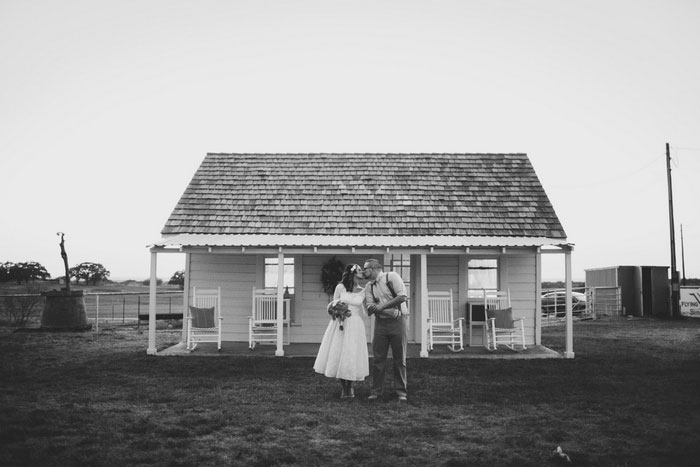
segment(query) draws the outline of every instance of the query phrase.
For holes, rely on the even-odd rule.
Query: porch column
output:
[[[421,330],[420,332],[421,346],[420,357],[427,358],[429,355],[427,342],[428,322],[428,299],[427,276],[427,256],[424,252],[420,257],[419,288],[420,286],[420,326]]]
[[[186,343],[188,333],[189,321],[187,318],[189,312],[190,294],[190,266],[191,254],[186,252],[185,257],[185,269],[183,287],[183,299],[182,308],[183,316],[182,325],[181,342]]]
[[[536,253],[536,272],[535,270],[536,277],[535,300],[535,345],[541,345],[542,317],[542,310],[541,301],[542,289],[541,285],[542,281],[542,257],[541,248],[537,246]]]
[[[157,252],[151,249],[150,279],[149,294],[149,325],[148,342],[147,355],[156,355],[157,352],[156,347],[156,301],[157,297],[156,293],[157,279]]]
[[[276,356],[284,356],[283,342],[284,308],[284,255],[280,247],[278,254],[278,275],[277,298],[277,315],[276,313],[277,321],[277,345],[275,353]]]
[[[565,272],[566,314],[566,343],[565,358],[574,358],[573,343],[573,329],[572,306],[572,277],[571,254],[571,248],[567,248],[565,255]]]

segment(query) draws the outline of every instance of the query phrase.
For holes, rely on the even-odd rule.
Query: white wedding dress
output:
[[[339,283],[333,298],[345,301],[352,315],[343,321],[344,330],[340,331],[340,321],[331,319],[323,337],[314,366],[315,371],[328,377],[356,381],[362,381],[369,373],[369,366],[367,344],[363,317],[366,316],[363,305],[365,295],[363,290],[353,293],[347,291],[343,285]]]

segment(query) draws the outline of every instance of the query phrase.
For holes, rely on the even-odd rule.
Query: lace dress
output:
[[[340,321],[331,319],[323,337],[314,366],[315,371],[328,377],[356,381],[362,381],[369,373],[368,351],[363,318],[366,314],[363,307],[364,297],[364,290],[354,293],[348,292],[341,283],[336,290],[335,298],[344,301],[351,312],[351,316],[345,319],[343,326],[344,330],[340,331]]]

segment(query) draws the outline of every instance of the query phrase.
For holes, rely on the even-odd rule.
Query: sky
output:
[[[148,278],[150,269],[148,245],[160,239],[160,231],[207,152],[343,153],[527,153],[575,249],[572,258],[573,279],[584,280],[586,269],[625,265],[671,266],[666,144],[670,143],[677,269],[688,277],[700,277],[700,215],[696,185],[700,171],[700,2],[676,0],[583,1],[535,0],[220,1],[136,0],[102,1],[0,0],[0,262],[40,261],[55,278],[64,274],[57,232],[64,232],[70,267],[84,261],[102,263],[116,280]],[[184,255],[158,254],[158,277],[166,279],[184,267]],[[544,280],[564,279],[563,254],[543,259]]]

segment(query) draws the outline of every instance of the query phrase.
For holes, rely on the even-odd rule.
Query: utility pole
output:
[[[681,281],[683,286],[686,286],[685,262],[684,259],[684,252],[683,227],[681,223],[680,226],[681,236],[681,240],[682,272],[682,281]]]
[[[679,276],[676,263],[675,238],[672,189],[671,166],[670,148],[669,143],[666,143],[667,169],[669,208],[670,238],[671,258],[671,318],[680,318],[680,291]]]

